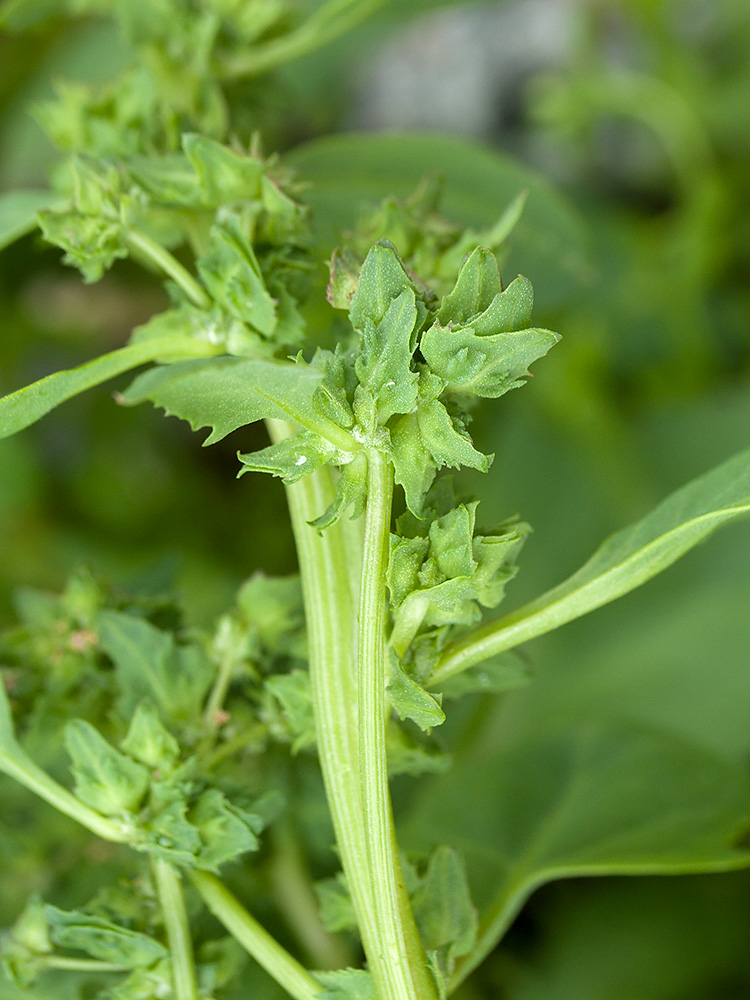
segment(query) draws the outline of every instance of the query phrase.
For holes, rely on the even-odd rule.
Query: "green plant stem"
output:
[[[267,729],[264,723],[257,723],[251,725],[233,737],[220,744],[209,755],[204,758],[204,765],[209,771],[214,769],[223,761],[234,754],[251,745],[257,740],[260,746],[266,735]]]
[[[173,867],[165,860],[157,858],[152,861],[155,882],[165,924],[171,957],[173,981],[176,1000],[198,1000],[198,989],[192,943],[192,938],[180,880]]]
[[[103,839],[115,842],[128,842],[132,831],[116,821],[102,816],[78,800],[66,789],[51,778],[30,759],[20,747],[0,748],[0,770],[17,781],[63,813],[67,815]]]
[[[386,586],[393,480],[391,466],[381,453],[372,448],[368,454],[368,486],[358,624],[358,709],[360,740],[359,754],[364,822],[368,835],[369,870],[378,937],[376,962],[369,956],[376,982],[385,996],[394,1000],[422,1000],[434,993],[405,888],[397,849],[388,782],[386,742],[387,710],[385,667]]]
[[[319,757],[327,798],[343,868],[346,875],[365,949],[375,940],[375,925],[369,879],[367,833],[363,820],[359,771],[359,743],[354,659],[356,636],[354,625],[356,609],[352,596],[359,583],[351,577],[349,559],[360,560],[362,552],[350,553],[347,543],[353,536],[343,530],[341,520],[321,533],[309,524],[332,503],[335,490],[330,469],[324,468],[287,487],[287,495],[299,562],[307,623],[311,686]],[[278,443],[294,429],[283,421],[267,421],[272,440]]]
[[[100,973],[127,972],[131,971],[129,966],[93,959],[82,959],[64,956],[58,956],[52,955],[42,960],[45,969]]]
[[[297,835],[288,820],[282,820],[272,825],[270,831],[273,847],[270,874],[275,899],[278,907],[314,967],[333,969],[349,965],[352,958],[350,951],[333,936],[326,931],[321,920],[318,902],[313,889],[309,870]]]
[[[203,720],[206,728],[212,732],[218,727],[218,716],[227,694],[232,679],[232,675],[237,662],[237,656],[230,652],[223,656],[220,663],[217,676],[206,703]]]
[[[266,931],[215,876],[202,871],[192,871],[190,877],[208,908],[248,953],[296,1000],[315,1000],[322,991],[322,985]]]
[[[379,814],[380,842],[377,851],[389,859],[376,870],[371,849],[372,832],[365,819],[362,790],[363,740],[355,668],[357,646],[356,595],[361,588],[363,606],[375,607],[375,630],[368,632],[367,647],[385,648],[385,561],[388,544],[391,470],[377,455],[371,475],[376,497],[370,510],[370,539],[361,550],[361,531],[344,527],[341,521],[320,533],[309,524],[331,504],[335,489],[331,470],[323,469],[286,488],[300,566],[308,632],[311,684],[319,758],[338,848],[369,966],[381,1000],[434,1000],[436,993],[417,934],[400,874],[389,802],[383,728],[380,761],[365,761],[366,770],[379,776],[372,784],[370,811]],[[385,711],[385,685],[373,682],[364,702],[382,702],[381,721]],[[267,422],[273,441],[282,440],[293,428],[277,421]],[[380,568],[376,588],[380,600],[369,588],[373,557]],[[362,566],[361,581],[355,579],[351,568]],[[376,881],[385,877],[390,887],[384,892]]]
[[[210,298],[194,277],[190,273],[174,256],[150,236],[135,227],[127,231],[127,241],[131,247],[147,257],[178,284],[186,294],[193,304],[202,309],[208,309],[211,305]]]
[[[384,4],[388,0],[329,0],[320,7],[298,28],[288,34],[229,59],[225,59],[218,69],[219,76],[226,79],[233,79],[261,74],[300,57],[319,48],[350,30]]]

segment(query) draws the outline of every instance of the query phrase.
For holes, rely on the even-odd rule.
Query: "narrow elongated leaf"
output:
[[[315,411],[312,402],[315,391],[322,378],[320,370],[290,363],[222,357],[204,361],[190,361],[153,369],[139,376],[123,394],[126,402],[136,404],[149,400],[167,413],[188,421],[194,430],[210,426],[211,433],[203,444],[213,444],[238,428],[262,419],[275,418],[294,422],[322,434],[334,443],[345,448],[356,444],[345,431],[338,428]]]
[[[556,628],[609,602],[638,587],[666,568],[719,527],[750,512],[750,453],[748,449],[675,492],[640,521],[610,537],[574,575],[536,600],[467,636],[447,651],[433,679],[434,683],[482,660]]]
[[[60,196],[44,190],[19,190],[0,194],[0,251],[4,248],[36,228],[38,212],[48,209],[60,201]]]
[[[31,425],[60,404],[84,391],[143,364],[159,359],[204,357],[218,352],[214,344],[188,337],[172,336],[141,341],[111,352],[76,368],[57,372],[0,399],[0,438],[7,437]]]

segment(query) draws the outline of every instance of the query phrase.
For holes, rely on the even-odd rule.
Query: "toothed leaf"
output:
[[[337,455],[337,449],[314,432],[302,430],[266,448],[253,453],[237,455],[243,465],[238,476],[250,471],[267,472],[279,477],[286,483],[292,483],[335,459]]]
[[[203,444],[213,444],[238,428],[262,419],[271,418],[290,421],[325,435],[338,430],[313,410],[312,399],[323,375],[313,368],[294,363],[221,357],[207,362],[190,362],[155,368],[138,377],[123,395],[126,402],[136,404],[149,400],[168,414],[187,420],[194,430],[209,426],[212,431]]]
[[[206,287],[215,301],[238,320],[249,325],[268,338],[273,333],[277,324],[276,304],[267,289],[254,251],[237,226],[229,223],[224,225],[217,225],[212,228],[208,251],[197,263],[197,268]]]
[[[401,720],[410,719],[425,731],[442,724],[446,718],[440,704],[439,698],[429,693],[402,669],[395,656],[391,657],[391,674],[387,689],[393,707]]]
[[[230,803],[219,789],[209,789],[201,797],[189,815],[190,822],[197,828],[203,844],[197,858],[198,866],[213,871],[218,871],[219,866],[238,857],[245,852],[257,850],[259,845],[258,836],[263,826],[261,818]]]
[[[105,815],[116,815],[124,811],[136,811],[143,799],[150,783],[150,774],[147,768],[120,753],[105,740],[93,726],[83,720],[73,720],[65,726],[65,745],[71,760],[76,796],[87,805]]]
[[[418,317],[418,313],[414,291],[407,287],[396,297],[392,299],[382,319],[376,324],[368,317],[364,321],[362,350],[356,364],[356,372],[361,385],[369,390],[376,402],[378,422],[384,424],[394,413],[409,413],[416,402],[417,393],[418,373],[411,371],[413,347],[413,337]]]
[[[126,737],[120,745],[122,750],[134,759],[153,769],[162,770],[170,770],[175,764],[179,755],[179,746],[176,740],[163,725],[155,708],[149,701],[143,701],[137,708],[132,718]]]
[[[531,364],[545,355],[559,339],[558,335],[548,330],[534,329],[499,334],[478,336],[472,326],[455,329],[434,325],[422,336],[421,351],[432,372],[443,380],[448,391],[477,395],[483,397],[496,398],[524,383]]]
[[[496,258],[490,250],[478,247],[469,256],[461,268],[453,290],[442,302],[437,318],[441,324],[463,325],[472,317],[485,311],[503,289]]]
[[[368,320],[376,326],[382,321],[393,299],[397,298],[404,290],[414,288],[411,280],[406,273],[394,247],[386,241],[382,241],[371,248],[362,267],[356,292],[352,298],[349,311],[350,320],[355,329],[363,331]]]

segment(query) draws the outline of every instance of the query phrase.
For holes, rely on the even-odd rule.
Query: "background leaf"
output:
[[[413,192],[423,175],[439,174],[446,183],[440,210],[453,221],[469,227],[483,227],[496,218],[521,191],[529,190],[528,202],[514,231],[506,267],[509,274],[524,273],[533,281],[543,274],[544,282],[537,282],[537,305],[543,310],[570,300],[586,280],[587,267],[582,226],[574,210],[538,174],[501,154],[459,138],[432,135],[349,134],[316,140],[295,149],[284,158],[312,183],[302,198],[315,211],[313,220],[320,243],[329,251],[339,242],[341,231],[353,228],[361,212],[389,196],[404,198]]]
[[[407,825],[406,845],[425,851],[431,843],[452,843],[466,859],[472,895],[481,913],[478,950],[458,967],[457,975],[462,978],[494,947],[533,890],[551,880],[579,875],[671,873],[726,870],[750,865],[750,853],[734,846],[748,818],[748,777],[743,768],[722,761],[702,749],[670,735],[633,726],[605,727],[589,724],[552,733],[523,728],[509,741],[497,712],[471,748],[443,778],[426,786]]]
[[[37,225],[37,216],[40,211],[51,208],[60,200],[60,196],[44,190],[22,190],[0,193],[0,251],[21,237],[34,230]]]

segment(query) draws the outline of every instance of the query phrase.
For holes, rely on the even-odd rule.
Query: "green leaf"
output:
[[[194,867],[203,845],[198,830],[187,818],[189,789],[180,786],[177,782],[170,781],[153,786],[153,792],[174,799],[165,805],[159,804],[152,819],[148,822],[142,823],[141,830],[146,836],[139,847],[155,857],[160,857],[174,865],[190,867]]]
[[[188,158],[178,152],[161,156],[137,156],[129,158],[127,162],[127,169],[137,182],[147,193],[151,201],[160,205],[170,206],[205,207],[205,195],[198,176]]]
[[[496,945],[530,894],[539,886],[554,879],[596,875],[673,873],[729,870],[750,865],[749,851],[734,846],[747,809],[748,783],[743,767],[715,758],[705,750],[675,737],[630,725],[604,726],[576,722],[555,732],[539,731],[538,719],[523,719],[511,738],[497,711],[482,734],[474,734],[471,752],[463,756],[439,782],[424,783],[421,800],[414,804],[403,842],[407,849],[423,850],[436,841],[461,844],[473,898],[480,911],[478,946],[458,965],[450,986],[455,987]],[[512,717],[514,694],[504,704]]]
[[[522,275],[518,275],[507,288],[499,293],[481,314],[473,316],[469,324],[480,337],[503,332],[513,332],[527,328],[530,324],[534,300],[534,292],[531,282]]]
[[[169,997],[173,990],[173,973],[171,959],[162,959],[147,968],[142,967],[136,969],[129,975],[114,986],[97,996],[97,1000],[153,1000],[158,997]]]
[[[318,1000],[379,1000],[375,985],[369,972],[353,969],[343,969],[343,970],[315,972],[315,977],[326,987],[317,996]]]
[[[513,658],[512,653],[492,658],[450,677],[440,685],[444,700],[459,698],[466,694],[483,693],[499,694],[528,684],[532,679],[528,665],[519,658]]]
[[[439,174],[444,180],[443,213],[452,221],[482,231],[490,219],[500,217],[521,191],[529,191],[524,213],[514,230],[507,264],[512,273],[527,273],[538,283],[538,304],[544,311],[575,299],[587,278],[589,267],[585,245],[585,230],[577,213],[542,177],[508,157],[463,139],[429,135],[348,134],[323,138],[296,148],[284,158],[311,183],[302,198],[313,209],[312,218],[320,244],[329,252],[339,244],[341,233],[355,228],[364,207],[394,196],[404,199],[412,194],[417,177]],[[474,242],[488,244],[485,234]]]
[[[263,825],[260,817],[241,809],[227,800],[223,793],[216,789],[209,789],[200,798],[189,814],[190,821],[198,830],[203,846],[197,857],[197,866],[217,873],[220,865],[232,860],[249,851],[257,851],[259,844],[258,835]]]
[[[0,936],[0,959],[3,971],[16,986],[25,989],[32,985],[45,967],[45,958],[52,950],[44,904],[38,896],[32,896],[11,928]]]
[[[287,674],[279,674],[266,679],[265,687],[281,706],[292,737],[292,752],[295,753],[304,748],[315,745],[316,737],[309,672],[305,670],[296,669]]]
[[[163,718],[183,723],[194,719],[199,713],[204,698],[213,678],[213,668],[206,658],[194,647],[177,647],[171,634],[162,631],[143,619],[125,613],[107,609],[100,612],[96,620],[96,627],[100,637],[100,648],[114,661],[120,697],[117,708],[128,719],[136,707],[144,699],[151,699],[158,707]]]
[[[483,472],[488,470],[491,458],[476,450],[467,431],[459,420],[451,416],[443,403],[439,400],[426,397],[419,401],[417,408],[417,422],[422,440],[438,468],[446,467],[457,468],[464,466]]]
[[[151,768],[161,772],[172,770],[179,756],[179,746],[176,740],[163,725],[156,710],[150,702],[146,701],[139,704],[133,716],[126,736],[121,744],[121,749],[131,757]]]
[[[195,431],[203,426],[213,429],[204,444],[213,444],[238,428],[262,419],[273,418],[292,421],[324,436],[338,447],[357,449],[357,443],[345,432],[315,412],[312,403],[313,396],[322,376],[319,371],[301,364],[233,358],[213,358],[210,362],[186,362],[153,369],[139,376],[123,394],[126,402],[136,404],[149,400],[171,415],[187,420]]]
[[[404,487],[408,509],[420,517],[425,495],[432,484],[436,471],[445,466],[455,468],[466,466],[486,473],[491,459],[476,450],[460,418],[450,414],[439,397],[443,387],[443,381],[424,369],[420,374],[416,409],[397,420],[390,431],[392,455],[396,482]]]
[[[502,291],[502,284],[496,258],[493,252],[478,246],[469,256],[461,268],[454,288],[450,294],[445,297],[436,317],[442,326],[452,325],[457,326],[465,324],[473,317],[486,311]]]
[[[387,729],[387,759],[389,776],[404,775],[415,777],[426,774],[443,774],[451,767],[451,758],[435,746],[434,740],[419,739],[420,735],[414,731],[406,732],[404,727],[397,723],[395,719],[390,719]]]
[[[245,201],[258,198],[261,193],[261,181],[265,166],[260,158],[239,153],[209,138],[191,132],[183,136],[182,142],[183,148],[198,177],[205,204],[218,206],[234,201]]]
[[[60,201],[60,197],[52,192],[40,190],[20,190],[0,193],[0,251],[31,231],[38,227],[38,213],[55,205]]]
[[[336,490],[334,499],[325,512],[319,517],[311,522],[311,525],[321,530],[335,523],[349,507],[354,507],[350,519],[355,519],[360,516],[365,506],[367,494],[367,460],[365,455],[362,451],[350,462],[344,465],[336,482]]]
[[[277,577],[268,577],[259,571],[243,584],[237,595],[237,604],[244,621],[267,649],[274,652],[280,649],[286,652],[289,641],[297,636],[304,623],[301,586],[299,576]]]
[[[375,326],[381,323],[393,300],[399,297],[404,291],[413,290],[414,286],[406,272],[395,248],[386,241],[381,241],[369,251],[361,270],[357,288],[349,307],[349,317],[352,324],[358,331],[364,331],[368,320]]]
[[[110,219],[103,216],[94,216],[71,210],[67,211],[47,211],[39,214],[39,223],[44,239],[65,251],[63,262],[79,269],[86,283],[97,282],[116,260],[127,257],[129,252],[122,223],[119,219]]]
[[[383,425],[394,413],[411,413],[417,398],[418,374],[411,370],[411,365],[418,315],[415,294],[411,288],[406,288],[391,300],[381,320],[376,323],[367,316],[365,320],[361,353],[357,359],[355,370],[361,385],[369,391],[376,403],[378,422]]]
[[[424,499],[432,484],[438,468],[421,436],[418,413],[402,416],[391,429],[391,449],[394,468],[395,481],[403,487],[408,509],[418,516],[421,514]]]
[[[424,732],[445,722],[445,715],[440,704],[440,700],[427,692],[402,669],[394,655],[391,659],[391,673],[387,687],[387,691],[393,707],[401,719],[412,719]]]
[[[558,627],[621,596],[657,575],[718,528],[750,512],[750,451],[745,451],[676,491],[644,518],[605,541],[586,564],[566,581],[519,610],[497,620],[457,644],[456,651],[460,648],[461,666],[453,651],[448,651],[437,676],[445,676]]]
[[[281,478],[286,483],[292,483],[335,459],[338,453],[336,448],[313,431],[301,430],[277,443],[256,452],[237,455],[243,466],[238,476],[250,471],[270,473]]]
[[[528,368],[532,363],[545,355],[560,339],[558,335],[548,330],[534,329],[479,337],[471,327],[451,329],[435,324],[423,335],[420,347],[431,370],[444,381],[446,390],[494,398],[524,384],[529,373]]]
[[[146,967],[167,956],[167,949],[160,943],[147,935],[118,925],[99,917],[80,911],[64,911],[48,904],[44,909],[52,940],[59,946],[82,951],[102,961],[111,962],[130,968]]]
[[[339,873],[334,877],[316,882],[313,887],[319,903],[321,921],[325,929],[330,933],[338,933],[344,931],[357,930],[357,922],[353,904],[346,883],[344,873]]]
[[[323,377],[313,396],[313,404],[317,412],[341,427],[349,429],[354,423],[354,416],[352,408],[352,402],[357,384],[357,378],[352,365],[338,343],[334,353],[321,351],[317,352],[312,364],[323,371]]]
[[[245,239],[238,226],[230,223],[213,226],[207,253],[197,261],[197,268],[206,287],[216,303],[225,309],[238,320],[247,324],[268,338],[273,333],[278,321],[275,302],[267,290],[257,259],[250,243]]]
[[[455,959],[469,953],[476,943],[478,928],[477,912],[472,902],[464,864],[455,849],[448,846],[440,846],[435,849],[430,858],[427,871],[412,899],[414,914],[424,949],[429,952],[445,951],[448,962],[449,975]]]
[[[0,438],[8,437],[34,423],[60,404],[86,390],[148,362],[210,356],[217,353],[217,348],[208,342],[178,335],[145,340],[114,351],[74,369],[57,372],[0,399]]]
[[[150,774],[147,768],[118,752],[105,740],[93,726],[83,720],[72,720],[65,726],[65,746],[71,759],[76,795],[82,802],[104,815],[117,815],[124,811],[137,811],[150,785]]]

